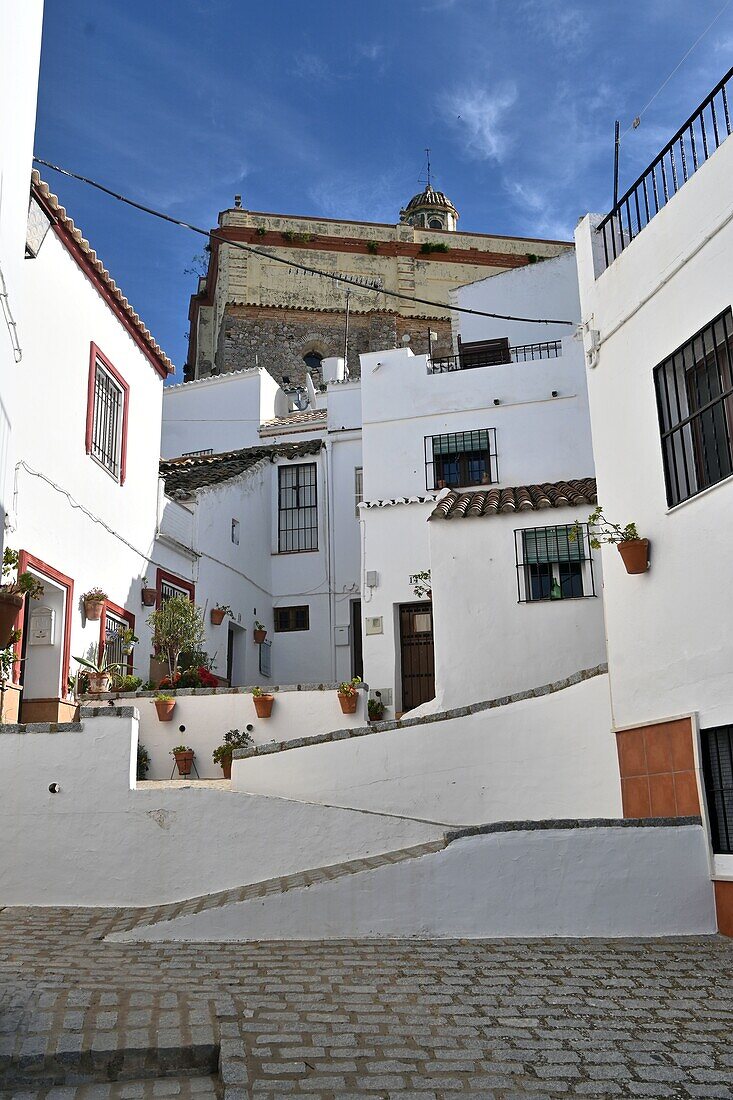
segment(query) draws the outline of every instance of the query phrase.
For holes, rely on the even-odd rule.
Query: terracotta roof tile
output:
[[[219,484],[237,477],[263,460],[273,461],[278,457],[293,459],[318,454],[323,446],[320,439],[296,443],[274,444],[247,448],[211,455],[185,456],[160,462],[160,475],[165,480],[165,492],[171,497],[186,497],[200,489]]]
[[[481,517],[563,507],[578,507],[597,504],[596,483],[594,477],[574,480],[514,487],[482,489],[468,492],[451,491],[440,500],[431,514],[430,519],[448,519]]]

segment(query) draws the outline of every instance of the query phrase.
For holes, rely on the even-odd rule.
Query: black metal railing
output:
[[[617,202],[597,228],[603,237],[605,266],[609,266],[705,161],[709,158],[732,131],[728,95],[733,75],[732,67],[682,126],[652,162]]]
[[[733,727],[728,725],[701,730],[701,740],[703,772],[713,852],[719,854],[733,854]]]
[[[562,341],[556,340],[514,346],[507,349],[497,348],[488,349],[484,352],[462,353],[455,355],[428,358],[428,374],[445,373],[481,367],[559,357],[562,355]]]

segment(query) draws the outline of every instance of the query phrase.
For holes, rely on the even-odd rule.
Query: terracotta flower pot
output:
[[[189,776],[191,772],[194,755],[193,749],[188,751],[175,753],[175,759],[178,770],[180,776],[185,777]]]
[[[220,762],[223,774],[223,778],[227,780],[231,779],[232,761],[232,756],[228,756],[223,758]]]
[[[168,700],[154,700],[155,706],[159,720],[163,722],[168,722],[172,720],[173,714],[176,704],[176,700],[172,699]]]
[[[262,644],[266,640],[267,632],[266,630],[259,630],[255,629],[253,633],[253,636],[255,644]]]
[[[226,614],[224,610],[217,608],[210,609],[210,620],[212,624],[217,626],[221,625],[224,620],[225,614]]]
[[[253,701],[258,718],[270,718],[274,702],[274,695],[264,694],[266,695],[253,696]]]
[[[638,540],[628,540],[617,543],[617,548],[624,562],[628,574],[640,574],[646,572],[649,567],[649,539],[640,539]]]
[[[97,694],[106,692],[110,690],[111,680],[111,675],[105,672],[96,672],[89,670],[87,673],[89,685],[89,694]]]
[[[22,594],[11,594],[0,590],[0,648],[4,648],[9,644],[11,636],[15,628],[21,610],[23,606],[24,598]]]
[[[142,602],[144,606],[150,607],[155,606],[157,598],[157,590],[154,588],[143,587],[141,591]]]
[[[353,714],[356,712],[358,701],[358,697],[357,693],[349,694],[338,692],[338,697],[342,712],[345,714]]]
[[[105,604],[105,600],[86,600],[84,603],[85,615],[87,620],[93,622],[100,620]]]

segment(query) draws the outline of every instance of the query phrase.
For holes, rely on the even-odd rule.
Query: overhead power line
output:
[[[86,184],[119,201],[141,212],[225,245],[231,248],[235,248],[335,282],[357,287],[361,290],[448,311],[509,321],[575,326],[576,322],[571,320],[507,315],[452,305],[374,286],[366,285],[357,279],[349,276],[321,270],[238,241],[231,240],[222,234],[179,219],[129,198],[96,181],[35,156],[34,162],[70,178]]]

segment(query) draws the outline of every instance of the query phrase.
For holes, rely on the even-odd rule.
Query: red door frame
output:
[[[135,615],[107,599],[105,602],[100,620],[100,634],[98,648],[98,652],[101,658],[104,653],[106,641],[106,622],[108,610],[118,618],[126,622],[134,634],[135,622]],[[133,656],[128,657],[127,670],[128,674],[133,674]]]
[[[30,567],[44,577],[61,585],[66,591],[64,615],[64,626],[60,690],[59,698],[64,700],[69,676],[71,636],[71,620],[74,583],[73,579],[65,575],[25,550],[20,550],[19,555],[18,574],[23,573]],[[16,662],[20,663],[22,638],[15,646]],[[24,612],[24,624],[29,612],[28,602],[26,598]],[[20,679],[20,669],[15,678]]]

